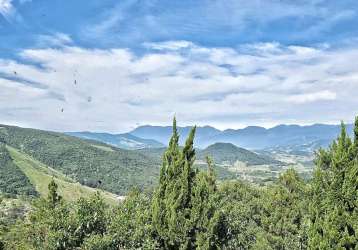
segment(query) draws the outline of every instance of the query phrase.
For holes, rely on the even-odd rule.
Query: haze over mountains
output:
[[[250,126],[243,129],[229,129],[222,131],[209,126],[199,127],[197,128],[196,139],[196,146],[203,148],[215,143],[220,142],[232,143],[234,145],[250,149],[261,149],[271,147],[277,147],[295,145],[302,145],[315,143],[319,146],[327,146],[332,139],[336,138],[340,130],[340,125],[315,124],[310,126],[288,125],[279,125],[268,129],[256,126]],[[141,126],[130,132],[130,134],[147,139],[153,139],[163,143],[167,142],[171,132],[171,127],[149,126]],[[186,137],[191,127],[180,127],[179,131],[183,138]],[[350,123],[347,127],[347,132],[351,135],[353,126]]]
[[[290,125],[279,125],[268,129],[257,126],[250,126],[243,129],[227,129],[222,131],[210,126],[197,127],[195,143],[198,148],[205,148],[215,143],[231,143],[239,147],[256,150],[270,148],[287,148],[306,151],[313,151],[318,148],[328,146],[329,142],[336,138],[340,130],[340,125],[313,124],[308,126]],[[172,130],[172,126],[157,126],[145,125],[137,128],[125,134],[94,133],[88,132],[67,133],[78,137],[97,140],[122,148],[130,149],[151,148],[157,148],[167,144],[171,135]],[[181,136],[180,141],[182,145],[189,132],[191,127],[177,127]],[[351,135],[353,126],[350,123],[347,127],[347,132]]]
[[[100,133],[88,132],[68,132],[65,134],[85,139],[95,140],[114,146],[125,149],[132,149],[153,148],[157,148],[164,147],[164,144],[152,139],[145,139],[137,137],[129,133],[121,134]]]

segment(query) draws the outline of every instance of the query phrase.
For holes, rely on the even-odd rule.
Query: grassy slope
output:
[[[43,196],[47,196],[48,192],[48,185],[53,177],[59,187],[59,192],[66,200],[71,201],[76,200],[81,197],[87,197],[94,193],[94,192],[99,191],[107,202],[113,204],[116,202],[116,196],[110,193],[102,191],[79,184],[70,179],[59,172],[39,162],[27,155],[11,147],[7,146],[8,149],[14,162],[25,174],[29,178],[30,182],[34,185],[37,191]]]

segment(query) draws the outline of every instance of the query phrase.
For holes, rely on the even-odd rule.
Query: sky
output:
[[[197,0],[166,1],[156,0],[50,0],[0,0],[0,123],[58,131],[92,131],[125,132],[143,124],[168,125],[175,114],[180,125],[210,125],[220,129],[231,128],[240,128],[250,125],[270,127],[280,124],[302,124],[351,122],[358,113],[358,1],[354,0],[251,0]]]

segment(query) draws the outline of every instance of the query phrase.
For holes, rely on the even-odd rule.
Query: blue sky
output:
[[[221,1],[167,1],[59,0],[0,0],[0,97],[0,122],[53,130],[69,130],[126,131],[140,124],[167,124],[175,113],[183,124],[207,124],[222,128],[235,128],[251,125],[273,126],[280,123],[308,124],[317,122],[336,123],[340,120],[351,121],[358,112],[358,65],[354,63],[358,55],[358,2],[345,0],[339,1],[309,0]]]

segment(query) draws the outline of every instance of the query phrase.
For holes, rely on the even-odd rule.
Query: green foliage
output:
[[[200,172],[193,167],[195,159],[195,151],[193,147],[193,143],[195,132],[195,126],[190,133],[182,150],[178,146],[179,138],[176,127],[176,121],[174,118],[173,125],[173,134],[163,158],[163,163],[160,174],[159,185],[154,196],[152,208],[153,214],[152,221],[154,229],[158,237],[158,241],[161,247],[165,249],[219,249],[225,239],[225,235],[224,217],[216,206],[216,186],[214,177],[211,173],[211,165],[209,168],[209,174]]]
[[[261,196],[260,190],[246,183],[239,181],[230,181],[222,184],[219,189],[220,197],[220,205],[227,219],[227,234],[228,242],[225,249],[251,249],[255,243],[257,234],[261,231],[260,224],[261,226],[261,219],[260,214],[262,210],[262,205],[260,201],[262,197]]]
[[[103,236],[107,230],[107,227],[109,218],[107,212],[107,207],[108,208],[106,204],[103,200],[99,193],[95,193],[94,195],[87,199],[81,198],[77,203],[77,208],[75,214],[77,229],[76,228],[77,233],[76,234],[79,239],[82,240],[93,235],[98,235]]]
[[[262,218],[262,224],[266,234],[267,241],[269,242],[273,249],[306,249],[307,247],[307,205],[308,201],[306,188],[304,183],[295,170],[290,169],[281,175],[277,184],[268,188],[265,197],[263,197],[264,205]]]
[[[58,187],[58,186],[55,182],[53,178],[52,181],[49,183],[48,188],[49,191],[47,199],[48,199],[48,203],[53,207],[54,207],[60,203],[62,199],[62,197],[57,193]]]
[[[4,250],[5,248],[5,237],[9,232],[11,228],[15,226],[18,220],[23,220],[26,218],[26,214],[27,214],[30,207],[28,201],[21,198],[13,199],[15,198],[9,198],[5,196],[0,196],[0,242],[2,242],[3,248]]]
[[[117,249],[115,248],[110,248],[115,242],[105,235],[107,231],[108,221],[112,216],[109,209],[99,194],[95,194],[91,197],[87,199],[81,199],[75,204],[68,204],[57,194],[57,185],[53,180],[49,186],[49,195],[47,199],[40,198],[34,202],[33,208],[27,220],[18,223],[5,235],[6,249],[39,249],[54,250],[77,249],[82,246],[85,249]]]
[[[115,250],[119,249],[117,248],[112,236],[110,235],[100,235],[94,234],[96,235],[92,235],[85,239],[85,240],[81,248],[81,249],[86,250]]]
[[[129,194],[125,201],[118,206],[114,211],[114,216],[112,221],[109,226],[109,233],[114,236],[113,238],[118,245],[125,249],[156,249],[157,244],[154,238],[154,230],[151,221],[151,212],[150,208],[151,202],[150,196],[140,192],[137,190],[132,190]]]
[[[354,134],[354,142],[357,148],[358,146],[358,115],[355,119]]]
[[[15,196],[18,195],[37,196],[38,194],[35,189],[26,176],[14,163],[8,151],[3,143],[0,143],[0,177],[1,175],[0,182],[0,193],[3,193]]]
[[[346,132],[344,124],[342,124],[341,134],[336,141],[334,141],[328,150],[320,150],[317,155],[316,164],[317,165],[312,184],[312,190],[309,215],[310,215],[311,225],[309,233],[309,246],[313,249],[358,249],[358,243],[358,174],[357,147],[356,138],[353,144]],[[356,121],[354,132],[358,131],[358,122]]]
[[[75,230],[76,230],[75,221],[71,213],[70,206],[63,201],[57,192],[57,185],[53,180],[49,185],[49,196],[45,199],[41,198],[34,203],[34,211],[29,215],[30,224],[25,224],[24,227],[25,231],[24,234],[28,236],[23,239],[29,246],[35,249],[53,249],[60,250],[69,249],[76,243]]]

